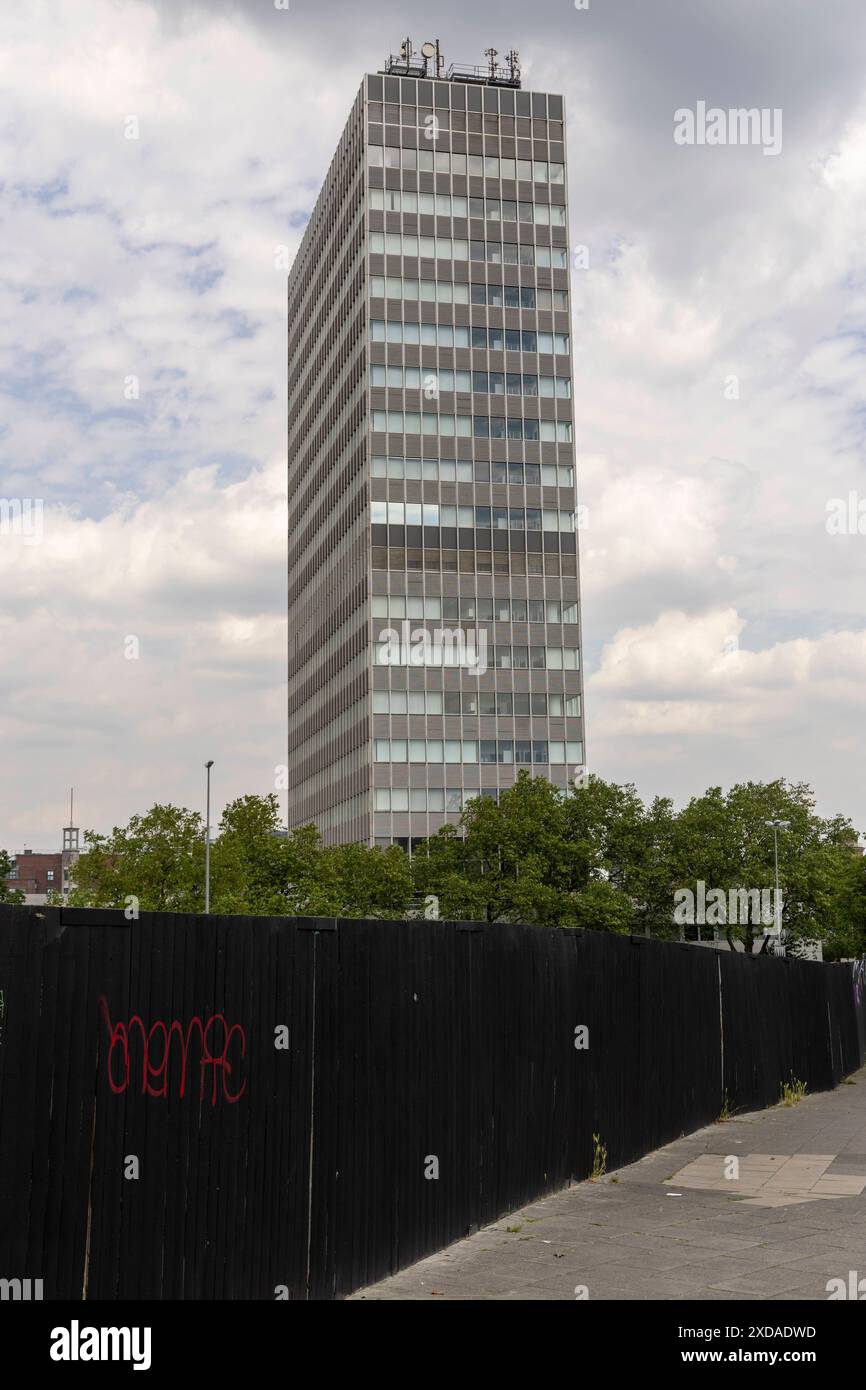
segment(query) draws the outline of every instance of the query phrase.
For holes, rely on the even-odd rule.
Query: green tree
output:
[[[70,905],[100,907],[125,907],[128,896],[136,897],[140,910],[194,912],[202,909],[204,886],[204,851],[202,818],[198,813],[169,805],[156,805],[144,815],[132,817],[126,827],[116,827],[106,837],[87,830],[84,836],[86,849],[79,857],[75,872],[76,883],[69,896]]]
[[[413,891],[408,857],[396,846],[385,850],[357,845],[324,847],[315,826],[302,827],[287,834],[281,829],[277,796],[246,795],[226,806],[210,851],[211,911],[217,914],[298,915],[402,918],[408,909]],[[145,816],[133,816],[127,827],[115,827],[110,836],[85,832],[86,849],[76,866],[76,886],[69,898],[73,905],[126,907],[128,898],[135,897],[141,910],[202,912],[204,899],[204,826],[200,815],[174,806],[154,806]]]
[[[5,851],[0,849],[0,903],[13,904],[20,904],[24,902],[25,895],[21,890],[12,888],[8,885],[6,880],[12,874],[13,858]]]
[[[502,792],[498,802],[481,796],[470,801],[462,814],[460,835],[450,825],[436,833],[416,854],[414,864],[417,891],[438,895],[441,916],[565,926],[584,925],[591,918],[598,930],[628,930],[633,915],[630,900],[618,885],[608,881],[604,835],[606,810],[610,802],[607,785],[592,777],[582,791],[566,795],[546,780],[521,771],[513,787]]]
[[[719,786],[692,800],[677,816],[671,857],[676,886],[694,890],[697,880],[722,891],[775,889],[773,830],[767,822],[773,818],[788,821],[788,828],[778,832],[779,870],[782,901],[782,929],[792,949],[809,940],[829,941],[843,927],[842,898],[850,867],[852,825],[844,816],[823,820],[815,812],[815,798],[808,785],[779,779],[772,782],[735,784],[725,796]],[[766,942],[759,923],[728,923],[724,929],[730,942],[738,940],[749,950],[762,950]]]

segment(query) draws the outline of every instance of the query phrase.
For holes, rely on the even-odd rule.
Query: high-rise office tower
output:
[[[565,127],[562,96],[521,90],[517,54],[479,68],[444,67],[437,44],[426,44],[416,58],[408,41],[382,72],[365,76],[292,268],[288,290],[289,587],[289,826],[315,822],[328,842],[410,843],[457,819],[466,799],[511,787],[521,768],[565,788],[583,759]]]

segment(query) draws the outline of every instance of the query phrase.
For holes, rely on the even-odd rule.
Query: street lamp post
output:
[[[781,942],[781,906],[779,876],[778,849],[778,831],[782,829],[787,830],[791,822],[776,818],[766,821],[767,826],[772,828],[774,833],[775,890],[775,927],[777,936]]]
[[[207,774],[206,785],[206,823],[205,846],[205,901],[204,908],[205,914],[209,913],[210,907],[210,787],[210,771],[214,764],[214,760],[209,760],[205,765]]]

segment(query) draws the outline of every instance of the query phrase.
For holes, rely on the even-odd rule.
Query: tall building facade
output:
[[[514,53],[506,67],[444,70],[437,43],[416,60],[409,44],[382,72],[365,76],[290,273],[288,292],[289,587],[289,827],[316,822],[327,842],[411,843],[458,819],[469,797],[500,795],[524,769],[565,789],[584,760],[565,130],[562,96],[522,90]]]

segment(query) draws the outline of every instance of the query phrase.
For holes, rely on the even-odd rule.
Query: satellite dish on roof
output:
[[[426,58],[430,58],[436,55],[436,45],[430,42],[426,42],[422,45],[421,52]]]

